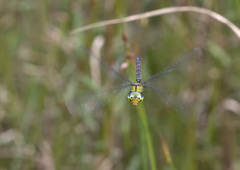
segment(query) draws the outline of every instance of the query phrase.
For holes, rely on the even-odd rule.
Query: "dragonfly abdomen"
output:
[[[141,81],[141,77],[140,64],[140,56],[137,56],[136,65],[136,80],[139,84]]]

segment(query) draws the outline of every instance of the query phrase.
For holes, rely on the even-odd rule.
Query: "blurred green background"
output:
[[[69,35],[72,30],[89,24],[106,20],[125,17],[131,15],[168,7],[189,5],[207,8],[223,15],[239,27],[240,1],[191,1],[175,0],[167,1],[103,1],[91,0],[33,1],[29,0],[21,1],[17,0],[5,1],[1,0],[0,5],[0,122],[0,170],[41,169],[47,170],[90,169],[106,170],[111,169],[137,170],[144,169],[211,170],[236,170],[240,169],[240,110],[240,78],[239,38],[225,25],[205,15],[189,12],[170,14],[137,21],[92,29],[73,35]],[[137,54],[142,56],[142,65],[143,77],[149,77],[177,59],[177,57],[196,47],[202,47],[205,56],[203,75],[194,75],[201,80],[201,84],[193,87],[198,87],[197,106],[193,109],[194,114],[182,116],[166,104],[153,93],[146,93],[144,102],[136,108],[129,103],[126,96],[122,94],[111,98],[112,102],[99,110],[96,114],[70,115],[64,101],[70,88],[80,82],[79,96],[98,91],[111,80],[111,75],[104,69],[100,78],[102,82],[99,86],[91,82],[89,58],[79,46],[84,45],[92,49],[93,42],[99,35],[105,40],[101,53],[102,58],[112,66],[121,64],[127,61],[126,54]],[[120,72],[134,80],[134,61],[130,66]],[[127,36],[127,41],[123,41],[122,35]],[[194,84],[199,82],[195,80],[189,80]]]

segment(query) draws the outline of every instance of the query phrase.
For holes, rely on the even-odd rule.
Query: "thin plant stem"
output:
[[[139,116],[138,122],[140,133],[141,150],[141,155],[142,159],[143,169],[146,170],[148,169],[147,164],[147,150],[146,145],[147,143],[145,135],[144,127],[142,123],[142,121]]]
[[[151,137],[149,128],[148,123],[148,122],[145,110],[143,104],[141,104],[137,106],[139,108],[137,108],[139,113],[140,119],[141,119],[144,131],[147,142],[147,147],[150,161],[150,165],[152,170],[156,170],[156,164],[154,151]]]
[[[226,18],[223,16],[215,12],[205,8],[196,7],[192,6],[185,6],[181,7],[174,7],[164,8],[143,13],[130,16],[124,18],[109,20],[104,21],[96,23],[81,27],[71,31],[70,34],[73,35],[74,35],[80,32],[95,28],[104,26],[116,24],[129,22],[143,19],[166,14],[182,12],[193,12],[202,14],[207,15],[224,24],[230,28],[236,35],[239,39],[240,37],[240,29],[234,24]]]

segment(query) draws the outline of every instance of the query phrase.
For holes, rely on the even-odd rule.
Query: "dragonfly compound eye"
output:
[[[129,96],[128,94],[128,99],[133,105],[137,105],[141,102],[143,101],[143,94],[137,91],[130,91]]]
[[[143,101],[144,97],[142,93],[141,94],[139,97],[139,103]]]
[[[130,101],[132,101],[132,96],[128,96],[128,101],[132,102]]]

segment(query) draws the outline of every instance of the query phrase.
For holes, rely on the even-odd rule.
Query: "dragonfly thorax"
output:
[[[144,98],[143,93],[143,87],[144,86],[135,84],[131,86],[131,89],[128,96],[128,100],[131,102],[132,102],[133,105],[137,105],[142,102]]]

